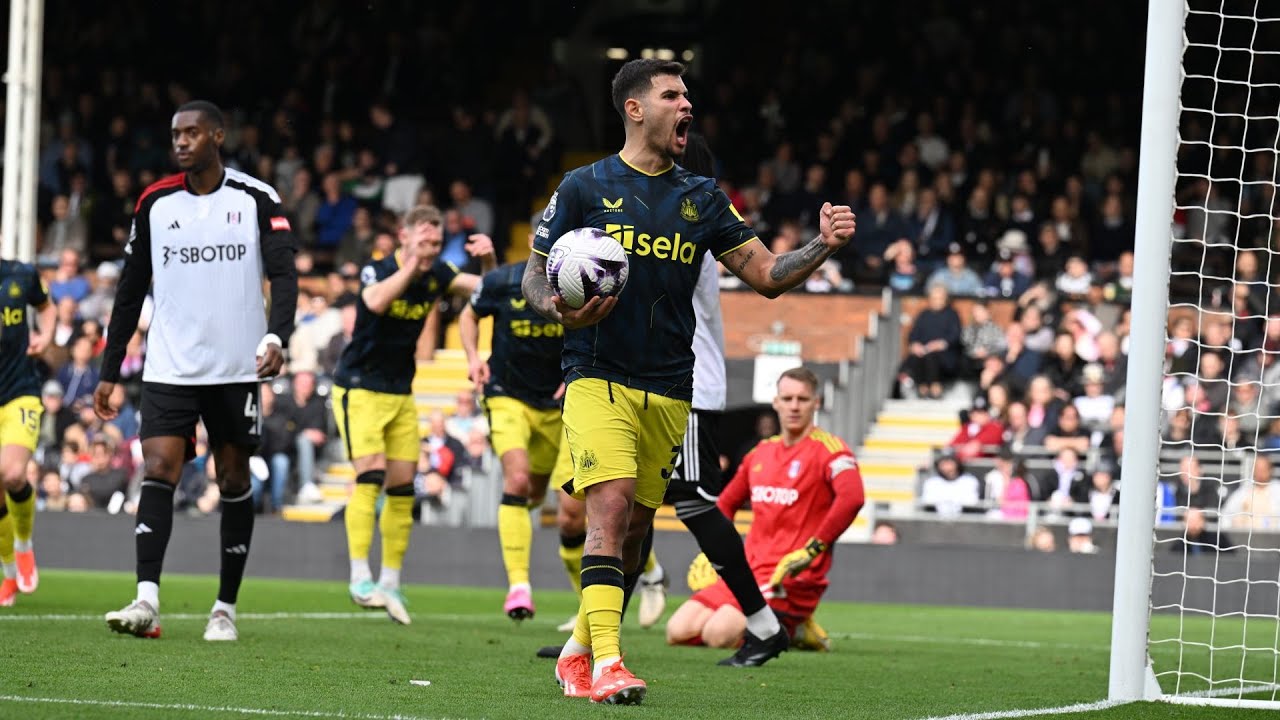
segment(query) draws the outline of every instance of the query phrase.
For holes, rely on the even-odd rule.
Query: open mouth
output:
[[[692,122],[692,116],[686,116],[678,121],[675,127],[675,134],[677,142],[682,147],[686,145],[688,141],[688,135]]]

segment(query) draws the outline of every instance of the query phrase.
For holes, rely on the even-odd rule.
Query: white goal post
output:
[[[1256,348],[1239,344],[1245,327],[1265,327],[1269,316],[1280,315],[1280,287],[1268,283],[1280,270],[1280,206],[1275,197],[1280,164],[1280,4],[1266,0],[1149,0],[1136,223],[1136,248],[1113,612],[1109,697],[1113,701],[1159,700],[1187,704],[1280,709],[1280,533],[1280,517],[1269,493],[1280,494],[1280,483],[1253,480],[1264,435],[1280,413],[1280,376],[1267,370],[1271,348],[1259,336]],[[1170,337],[1168,329],[1175,314],[1194,324],[1190,337]],[[1255,311],[1234,300],[1241,287],[1266,298]],[[1193,424],[1185,437],[1163,433],[1174,415]],[[1169,363],[1166,347],[1191,348],[1190,365]],[[1208,519],[1206,532],[1189,535],[1183,518],[1190,514]],[[1227,399],[1216,405],[1204,397],[1210,381],[1220,383]],[[1200,361],[1209,354],[1225,360],[1226,375],[1210,369]],[[1242,269],[1241,255],[1260,260],[1260,278]],[[1236,403],[1236,393],[1255,393],[1252,408]],[[1196,479],[1175,501],[1180,475]],[[1215,492],[1189,495],[1207,482]],[[1272,458],[1280,470],[1280,450]]]

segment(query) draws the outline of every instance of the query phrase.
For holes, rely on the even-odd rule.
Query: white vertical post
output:
[[[10,255],[23,262],[32,262],[35,258],[38,186],[38,159],[42,81],[43,16],[44,0],[24,0],[27,5],[25,31],[26,36],[23,85],[22,152],[19,178],[21,203],[18,209],[15,255]]]
[[[1172,214],[1174,209],[1184,15],[1184,0],[1149,0],[1137,207],[1136,249],[1128,374],[1126,384],[1126,411],[1120,516],[1114,590],[1109,697],[1113,701],[1144,700],[1156,487],[1158,479],[1159,427],[1163,354],[1167,313]]]
[[[11,0],[10,9],[8,64],[4,80],[7,84],[6,94],[5,141],[2,199],[3,211],[0,215],[0,257],[13,259],[16,250],[19,174],[21,152],[22,86],[25,76],[24,61],[25,15],[27,4],[26,0]]]

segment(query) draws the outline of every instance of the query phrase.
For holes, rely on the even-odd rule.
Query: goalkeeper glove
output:
[[[692,562],[687,573],[687,582],[691,591],[696,592],[715,583],[718,579],[717,573],[703,552],[699,553]]]
[[[820,555],[827,550],[827,545],[818,538],[812,537],[805,546],[786,554],[780,559],[770,579],[770,586],[776,589],[781,588],[784,579],[795,576],[804,570]]]

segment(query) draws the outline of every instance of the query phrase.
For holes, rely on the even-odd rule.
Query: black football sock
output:
[[[141,491],[135,519],[136,575],[138,582],[159,583],[164,558],[171,533],[173,522],[174,487],[162,479],[146,477],[141,484]]]
[[[632,572],[623,574],[623,594],[622,615],[625,616],[630,600],[643,570],[644,565],[652,549],[654,536],[654,531],[651,525],[642,544],[640,552],[640,561],[638,567]]]
[[[237,497],[223,497],[222,501],[220,531],[222,549],[219,588],[217,599],[224,603],[235,604],[243,577],[251,542],[254,523],[254,516],[252,500],[252,490],[247,490]]]

